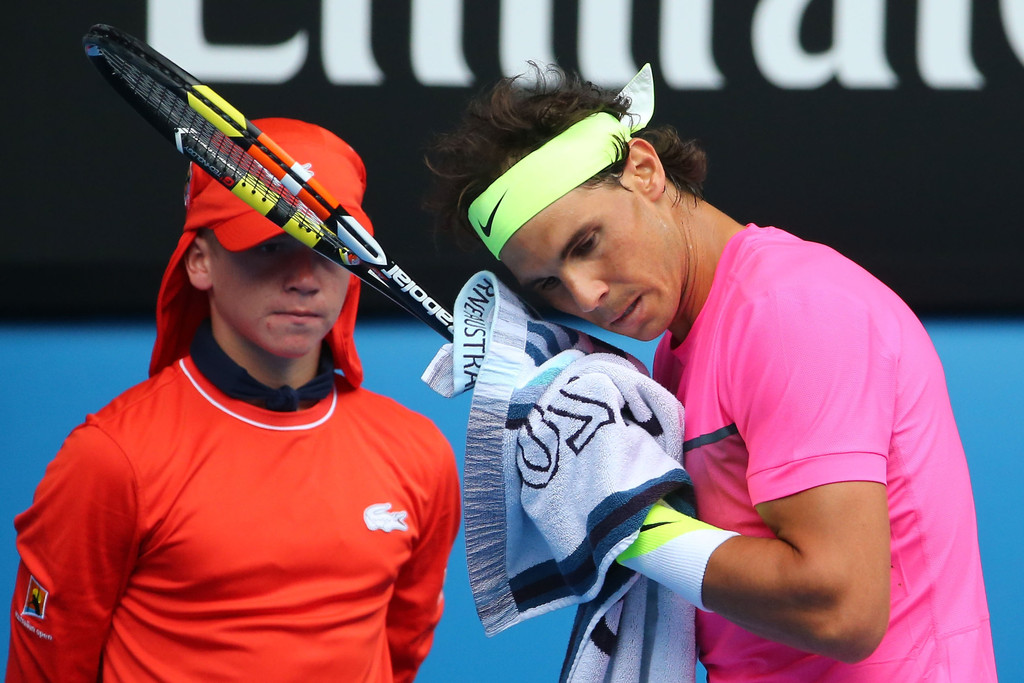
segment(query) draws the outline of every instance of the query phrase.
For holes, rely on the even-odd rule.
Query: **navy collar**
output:
[[[334,370],[331,352],[326,344],[322,347],[317,374],[311,381],[296,389],[286,385],[278,389],[271,388],[255,379],[224,352],[213,337],[211,324],[208,318],[199,326],[190,346],[190,353],[193,361],[201,373],[222,392],[233,398],[257,404],[274,411],[283,412],[297,411],[302,401],[318,401],[329,396],[334,385]]]

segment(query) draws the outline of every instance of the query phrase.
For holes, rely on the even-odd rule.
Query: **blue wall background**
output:
[[[152,323],[135,320],[68,324],[52,323],[18,324],[0,322],[0,467],[0,601],[9,604],[17,564],[12,517],[27,507],[46,466],[70,430],[128,386],[144,379],[153,337]],[[1024,560],[1018,517],[1021,507],[1019,462],[1024,454],[1021,426],[1024,409],[1024,320],[928,319],[926,323],[945,366],[952,400],[967,453],[976,500],[980,538],[1000,680],[1024,681],[1024,595],[1017,577]],[[446,589],[447,610],[437,632],[434,649],[421,670],[420,682],[556,680],[572,618],[571,609],[534,619],[488,640],[476,617],[468,585],[461,535],[452,554]],[[447,435],[461,459],[469,398],[441,399],[418,379],[439,345],[439,337],[417,323],[403,320],[369,320],[357,329],[357,343],[366,368],[366,385],[430,416]],[[617,337],[612,341],[649,363],[655,346]],[[0,646],[6,658],[10,624],[7,615],[0,619]],[[949,576],[952,591],[957,577]]]

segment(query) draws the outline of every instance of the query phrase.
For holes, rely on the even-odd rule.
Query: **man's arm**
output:
[[[847,482],[821,486],[757,506],[758,512],[778,538],[735,537],[724,542],[711,556],[704,575],[703,598],[706,607],[757,635],[801,649],[849,662],[862,660],[877,648],[888,626],[890,597],[890,530],[885,486],[872,482]]]
[[[821,277],[820,286],[810,287],[800,279],[770,290],[743,307],[730,322],[731,347],[723,368],[729,379],[722,397],[749,454],[745,485],[757,512],[776,539],[742,538],[724,542],[708,563],[703,594],[707,607],[754,633],[779,642],[844,661],[859,661],[875,650],[888,627],[890,596],[890,530],[885,482],[897,399],[899,356],[899,327],[892,317],[843,282]]]
[[[73,432],[50,465],[37,489],[31,507],[15,519],[20,562],[11,609],[11,635],[6,679],[8,683],[23,681],[96,681],[113,610],[122,592],[137,545],[135,530],[136,501],[131,470],[119,449],[99,430],[92,427],[81,427]]]

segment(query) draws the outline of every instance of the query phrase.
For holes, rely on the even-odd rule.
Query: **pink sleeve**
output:
[[[772,291],[743,306],[732,319],[732,334],[727,334],[726,389],[724,399],[750,454],[746,480],[753,505],[784,497],[816,486],[843,481],[872,481],[886,484],[886,466],[894,419],[896,387],[896,363],[893,348],[898,347],[899,328],[871,315],[864,300],[828,288],[806,289]]]

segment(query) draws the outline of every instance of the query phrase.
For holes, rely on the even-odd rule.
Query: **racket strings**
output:
[[[256,159],[238,146],[153,75],[129,60],[108,49],[104,51],[104,56],[124,84],[162,123],[161,127],[174,131],[175,141],[182,152],[208,173],[234,192],[247,191],[268,207],[262,213],[276,224],[282,225],[291,221],[307,232],[318,237],[318,244],[314,248],[329,255],[336,250],[349,251],[333,233],[324,225],[315,212],[290,191]],[[160,64],[148,63],[149,67],[159,70]]]
[[[146,44],[105,24],[96,24],[82,40],[87,55],[113,87],[181,152],[234,194],[308,246],[347,269],[451,341],[453,317],[394,263],[386,259],[373,238],[359,234],[357,222],[315,182],[307,183],[308,176],[292,165],[284,166],[280,151],[270,138],[260,141],[247,120],[239,138],[232,129],[245,117],[185,71]],[[342,242],[340,234],[359,243],[372,256],[365,261]],[[203,113],[195,112],[196,98],[203,100]],[[236,115],[224,116],[221,105],[225,105]]]
[[[247,192],[264,205],[266,210],[259,211],[277,225],[282,225],[291,222],[326,244],[314,248],[329,254],[334,249],[344,248],[336,236],[325,227],[314,211],[292,193],[256,159],[233,143],[229,138],[190,108],[186,108],[181,143],[187,155],[234,193]]]

